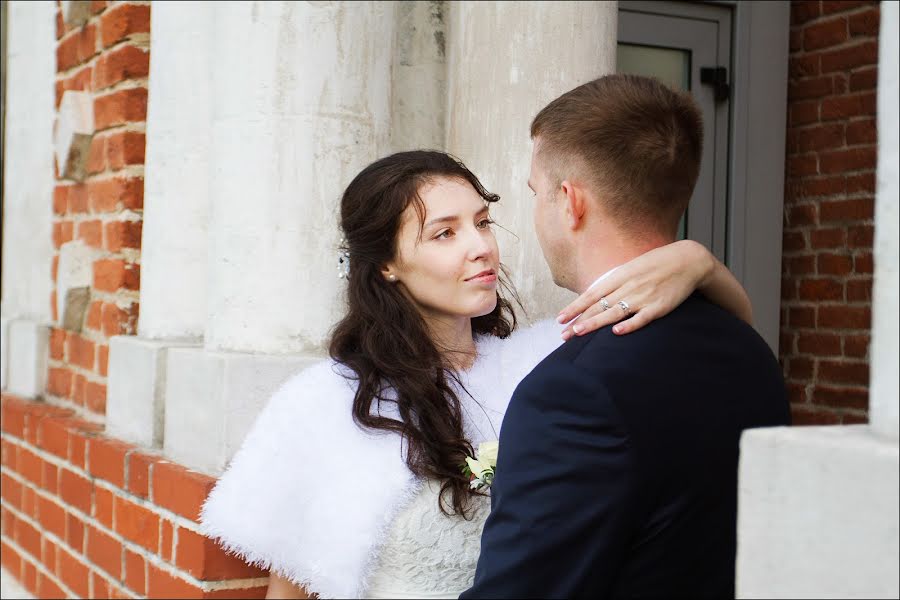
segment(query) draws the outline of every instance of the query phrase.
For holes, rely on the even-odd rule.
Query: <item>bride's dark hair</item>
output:
[[[422,226],[426,209],[418,193],[424,185],[445,177],[469,183],[488,204],[499,200],[499,196],[487,192],[475,175],[457,159],[442,152],[421,150],[397,153],[374,162],[361,171],[347,187],[341,201],[341,226],[350,263],[346,315],[334,328],[330,345],[330,357],[352,370],[358,383],[353,404],[353,419],[364,428],[396,432],[406,440],[406,463],[415,475],[441,480],[440,509],[449,515],[445,505],[448,494],[453,511],[465,516],[469,497],[469,480],[460,472],[466,455],[473,455],[472,444],[465,438],[460,400],[452,387],[452,380],[466,394],[446,354],[435,344],[421,315],[397,284],[388,282],[381,272],[383,266],[395,258],[402,215],[409,205],[414,206]],[[517,324],[511,305],[498,291],[496,307],[488,314],[472,319],[472,332],[506,338]],[[400,420],[378,414],[381,403],[395,403]],[[500,287],[515,296],[506,283]]]

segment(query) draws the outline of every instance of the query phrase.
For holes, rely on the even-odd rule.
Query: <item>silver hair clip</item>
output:
[[[338,277],[341,279],[349,279],[350,273],[350,254],[347,245],[346,239],[342,238],[339,245],[338,264]]]

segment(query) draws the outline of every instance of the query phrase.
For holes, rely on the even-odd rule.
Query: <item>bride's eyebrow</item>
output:
[[[433,225],[443,223],[447,223],[459,221],[459,217],[455,215],[451,215],[433,219],[427,222],[422,228],[427,228]]]

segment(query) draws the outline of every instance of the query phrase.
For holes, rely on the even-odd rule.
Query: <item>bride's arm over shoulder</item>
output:
[[[309,594],[304,587],[297,585],[273,571],[270,574],[268,588],[266,596],[267,599],[300,599],[319,598],[314,594]]]

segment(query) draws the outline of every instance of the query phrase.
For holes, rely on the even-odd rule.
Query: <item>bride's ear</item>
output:
[[[384,265],[381,269],[381,274],[388,282],[393,283],[397,282],[397,277],[390,265]]]

